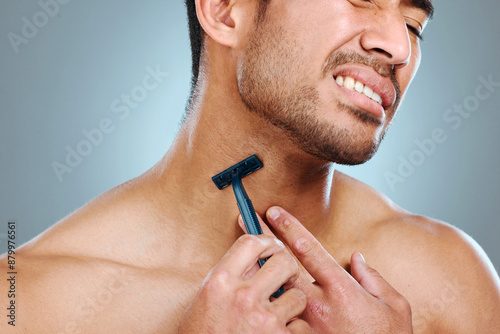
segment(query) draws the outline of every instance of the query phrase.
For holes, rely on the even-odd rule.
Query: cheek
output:
[[[308,67],[314,71],[321,70],[330,53],[353,40],[363,26],[363,21],[368,19],[363,11],[356,10],[348,1],[343,0],[339,1],[325,0],[306,1],[300,0],[289,0],[284,2],[277,1],[272,13],[271,12],[269,17],[272,22],[285,30],[288,38],[292,40],[293,47],[301,49],[300,54],[302,62],[307,62]],[[270,6],[274,3],[271,1]]]

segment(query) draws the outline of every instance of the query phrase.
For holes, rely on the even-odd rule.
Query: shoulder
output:
[[[26,255],[21,252],[16,257],[15,274],[11,275],[12,283],[1,279],[0,290],[10,289],[14,291],[10,300],[14,300],[17,316],[16,329],[22,328],[26,332],[36,331],[42,333],[76,332],[75,330],[89,327],[91,323],[105,315],[102,310],[111,303],[111,296],[115,299],[123,298],[126,291],[126,287],[132,283],[131,279],[133,271],[119,265],[99,260],[54,254],[46,255]],[[2,273],[7,269],[2,262]],[[111,292],[114,287],[115,294]]]
[[[177,288],[191,279],[176,274],[167,268],[163,270],[153,270],[102,259],[55,253],[33,254],[22,252],[16,256],[16,273],[14,277],[15,293],[10,300],[15,300],[16,314],[16,329],[22,332],[51,333],[144,332],[142,333],[158,332],[160,326],[170,326],[178,320],[180,310],[177,304],[186,302],[193,297],[191,291]],[[1,279],[0,284],[0,291],[9,291],[11,282]],[[8,333],[12,326],[4,322],[0,322],[0,332]],[[0,258],[0,269],[3,273],[7,272],[4,259]]]
[[[351,237],[356,237],[355,248],[350,251],[361,251],[371,266],[379,271],[386,280],[409,300],[412,305],[415,333],[433,331],[463,333],[493,332],[500,327],[500,280],[495,269],[485,253],[475,240],[459,229],[447,223],[426,217],[412,214],[399,207],[383,194],[363,183],[341,173],[336,173],[336,180],[345,190],[340,192],[340,200],[344,208],[349,205],[351,209],[346,210],[347,214],[342,216],[348,217],[354,233]]]
[[[159,261],[163,260],[158,254],[163,251],[162,256],[165,256],[168,251],[167,247],[160,247],[158,240],[173,230],[176,223],[173,219],[163,216],[159,217],[156,213],[153,202],[146,198],[142,189],[130,182],[110,190],[94,199],[57,223],[30,242],[24,245],[19,251],[23,252],[29,256],[44,256],[48,254],[63,254],[68,257],[77,258],[90,258],[119,263],[126,265],[153,268],[159,266]]]
[[[415,331],[430,326],[445,331],[461,333],[490,332],[500,327],[500,317],[497,312],[500,307],[500,280],[491,262],[480,246],[466,233],[448,224],[425,217],[402,213],[398,213],[392,218],[374,225],[371,238],[376,239],[375,254],[385,254],[385,258],[373,257],[373,264],[389,282],[415,304],[413,316]]]

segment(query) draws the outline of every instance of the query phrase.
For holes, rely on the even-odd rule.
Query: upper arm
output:
[[[0,326],[0,333],[21,332],[32,333],[77,333],[98,332],[111,323],[120,328],[125,322],[115,323],[115,317],[111,316],[115,305],[123,304],[123,299],[130,295],[127,290],[130,280],[127,274],[122,268],[111,263],[65,256],[25,256],[17,255],[16,260],[17,272],[15,286],[16,326],[12,327],[2,320]],[[0,282],[0,289],[2,296],[10,284],[3,278]],[[3,266],[2,272],[6,272]]]
[[[49,257],[42,257],[24,256],[16,253],[16,273],[13,285],[5,279],[0,280],[0,291],[16,290],[9,298],[9,303],[13,302],[15,306],[15,328],[4,321],[0,322],[0,332],[5,333],[14,332],[62,333],[67,329],[65,324],[71,321],[74,308],[74,301],[81,291],[85,289],[88,284],[85,280],[85,273],[80,271],[79,275],[74,275],[79,265],[73,258],[56,259]],[[2,264],[2,272],[6,274],[7,268]]]
[[[443,233],[443,248],[450,248],[448,252],[443,251],[443,277],[453,284],[442,284],[442,289],[448,289],[448,297],[456,296],[456,301],[452,303],[439,323],[443,330],[455,333],[491,333],[500,331],[500,279],[491,262],[483,250],[472,238],[461,231],[449,227]]]
[[[414,217],[412,222],[411,237],[406,239],[408,252],[405,256],[406,261],[412,262],[411,270],[398,277],[398,281],[411,284],[412,288],[408,290],[411,297],[414,329],[415,333],[437,332],[442,333],[490,333],[497,332],[500,328],[500,280],[490,260],[480,246],[467,234],[452,226],[421,217]],[[405,289],[400,285],[401,290]]]
[[[490,260],[478,244],[470,237],[456,228],[424,217],[404,215],[383,224],[372,234],[377,246],[375,250],[380,255],[368,260],[395,289],[409,300],[412,310],[414,333],[491,333],[498,332],[500,328],[500,280]]]

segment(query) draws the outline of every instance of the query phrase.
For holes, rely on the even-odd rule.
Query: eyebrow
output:
[[[413,7],[421,9],[425,11],[429,19],[433,19],[432,18],[434,14],[434,7],[431,0],[410,0],[410,5]]]

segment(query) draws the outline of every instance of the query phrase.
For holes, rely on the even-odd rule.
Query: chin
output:
[[[364,140],[360,140],[360,138],[350,138],[346,137],[340,138],[337,135],[334,141],[317,141],[313,143],[303,143],[299,145],[302,150],[311,155],[321,160],[342,165],[348,165],[353,166],[363,164],[371,159],[375,154],[379,148],[380,140],[376,139]],[[348,140],[350,139],[358,139],[356,140]]]

